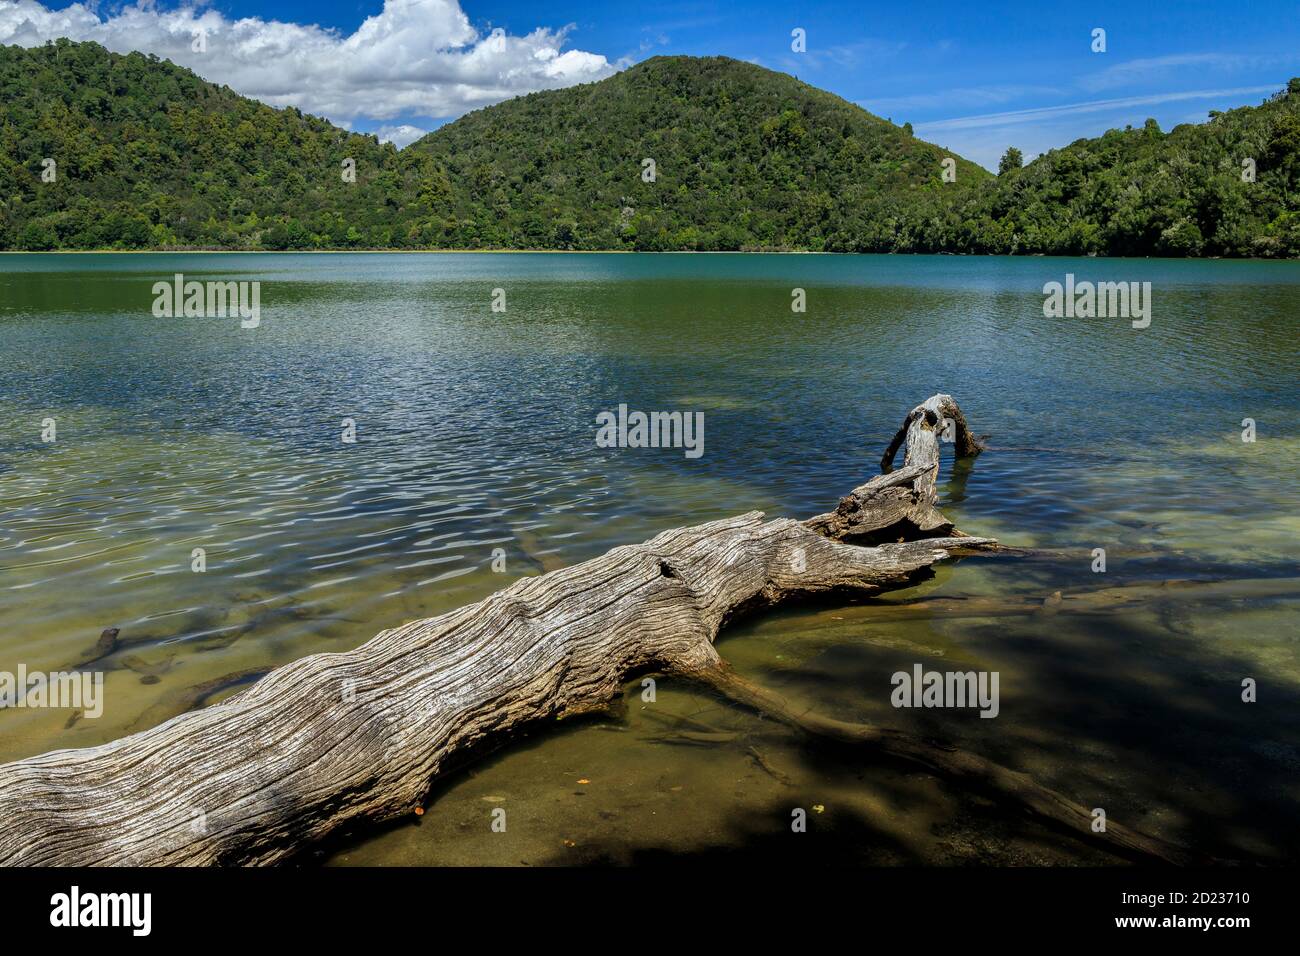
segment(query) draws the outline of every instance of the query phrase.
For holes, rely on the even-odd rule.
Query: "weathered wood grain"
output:
[[[730,689],[713,642],[726,621],[740,612],[802,596],[831,592],[872,594],[909,584],[946,556],[993,547],[988,538],[924,536],[952,530],[934,504],[939,462],[935,413],[961,414],[948,396],[937,396],[908,415],[904,468],[869,482],[845,498],[835,512],[807,521],[767,520],[758,512],[665,532],[642,544],[620,547],[579,565],[520,580],[474,605],[382,632],[351,652],[314,655],[277,669],[229,700],[99,747],[50,753],[0,766],[0,864],[125,865],[269,864],[280,861],[351,822],[391,819],[419,807],[435,778],[459,757],[531,724],[605,707],[631,675],[648,671],[673,672]],[[866,548],[843,542],[883,537],[922,538]],[[986,779],[1009,772],[980,766]],[[765,699],[747,690],[749,704]]]

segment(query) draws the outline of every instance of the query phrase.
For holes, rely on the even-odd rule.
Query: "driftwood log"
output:
[[[1012,770],[950,747],[893,730],[844,722],[791,708],[780,696],[734,675],[713,647],[720,629],[738,613],[817,593],[874,594],[913,583],[942,558],[996,547],[992,540],[960,535],[936,508],[940,436],[951,421],[958,454],[974,455],[981,449],[952,398],[941,394],[912,410],[882,463],[887,470],[900,446],[907,446],[902,468],[874,478],[841,500],[835,511],[802,522],[754,513],[670,531],[569,568],[522,579],[472,606],[382,632],[352,652],[313,655],[274,670],[233,698],[102,746],[50,753],[0,766],[0,863],[11,865],[171,865],[276,863],[349,823],[396,818],[422,805],[435,778],[470,754],[536,722],[603,709],[633,675],[659,671],[701,681],[725,696],[810,734],[858,746],[1009,801],[1019,809],[1124,857],[1175,862],[1188,859],[1179,849],[1111,821],[1105,833],[1092,833],[1090,811]]]

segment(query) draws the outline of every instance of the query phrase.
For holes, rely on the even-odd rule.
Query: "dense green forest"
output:
[[[656,57],[601,82],[525,96],[469,114],[400,151],[293,109],[274,110],[153,56],[112,54],[96,44],[60,40],[38,48],[0,47],[0,178],[0,248],[28,250],[110,248],[308,249],[315,248],[803,249],[825,251],[1300,256],[1300,79],[1262,105],[1212,115],[1208,122],[1163,132],[1152,122],[1051,151],[1022,168],[1019,152],[1010,148],[997,176],[841,99],[790,77],[728,58]],[[1242,178],[1245,159],[1254,162],[1254,182]],[[943,163],[951,157],[955,181],[945,181]]]
[[[912,209],[936,202],[944,191],[970,193],[991,174],[956,156],[956,182],[943,184],[941,162],[951,154],[843,100],[785,75],[726,58],[656,57],[602,82],[526,96],[468,115],[412,145],[406,152],[435,158],[457,185],[447,210],[455,235],[471,229],[489,245],[531,248],[739,249],[748,247],[829,250],[890,247]],[[654,160],[654,182],[642,174],[645,159]]]
[[[963,197],[946,214],[937,234],[925,233],[926,246],[957,252],[1072,254],[1155,256],[1300,257],[1300,79],[1290,79],[1288,86],[1262,105],[1212,113],[1207,123],[1181,125],[1165,134],[1152,119],[1142,127],[1117,130],[1046,153],[1022,169],[1007,163],[994,182],[972,200]]]
[[[0,180],[4,185],[0,216],[0,246],[8,249],[193,247],[244,248],[373,247],[408,244],[406,229],[416,214],[405,206],[415,192],[417,164],[403,163],[394,148],[291,109],[277,110],[206,82],[189,71],[151,56],[113,54],[96,44],[60,40],[38,48],[0,47],[0,98],[5,103],[0,128]],[[356,183],[344,182],[341,163],[348,158],[356,160]],[[43,180],[46,158],[54,160],[52,183]]]

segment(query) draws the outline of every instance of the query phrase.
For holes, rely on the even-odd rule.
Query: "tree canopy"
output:
[[[1154,121],[1048,152],[1022,168],[1020,150],[1008,148],[997,176],[850,103],[783,74],[724,57],[655,57],[601,82],[523,96],[467,115],[401,151],[297,110],[264,106],[154,56],[112,53],[96,44],[58,40],[36,48],[0,47],[0,94],[7,105],[0,124],[0,249],[191,248],[243,249],[460,248],[695,250],[778,249],[857,252],[931,252],[1150,255],[1299,256],[1300,79],[1261,105],[1214,114],[1207,123],[1162,132]]]

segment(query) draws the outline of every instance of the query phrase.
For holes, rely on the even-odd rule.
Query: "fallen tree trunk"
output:
[[[712,643],[723,625],[738,613],[799,596],[840,591],[871,595],[910,584],[945,556],[992,547],[989,538],[939,537],[860,548],[844,541],[904,537],[953,529],[934,506],[938,451],[935,411],[957,409],[948,396],[936,396],[908,417],[905,467],[854,490],[833,513],[802,523],[788,519],[765,521],[758,512],[663,533],[581,564],[518,581],[472,606],[386,631],[349,653],[318,654],[276,669],[233,698],[99,747],[50,753],[0,766],[0,864],[265,864],[280,861],[352,821],[393,819],[421,805],[435,777],[461,756],[529,724],[604,708],[629,676],[653,670],[685,675],[737,694]],[[1076,805],[1041,788],[1004,794],[1044,818],[1075,827]],[[1092,836],[1124,853],[1135,846],[1100,834]],[[933,746],[890,730],[891,739],[919,748]],[[1156,858],[1171,859],[1154,841],[1138,847]],[[1051,811],[1053,798],[1070,806],[1065,815]],[[746,692],[749,705],[772,700]]]
[[[942,436],[953,440],[958,457],[973,457],[983,450],[983,444],[972,435],[956,402],[947,394],[938,394],[911,410],[881,460],[882,473],[841,499],[836,511],[809,519],[805,524],[817,533],[836,540],[864,544],[954,534],[953,527],[937,508],[937,482],[940,464],[939,443]],[[894,472],[892,465],[898,450],[905,445],[904,467]]]

